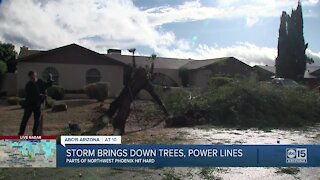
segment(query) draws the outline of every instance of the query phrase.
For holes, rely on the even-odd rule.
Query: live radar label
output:
[[[0,136],[0,167],[56,167],[56,136]]]
[[[286,148],[286,163],[307,163],[307,148]]]

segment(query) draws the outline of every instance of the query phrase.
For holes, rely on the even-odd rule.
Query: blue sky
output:
[[[162,26],[163,29],[174,32],[178,38],[184,38],[197,43],[212,45],[217,44],[221,46],[230,46],[237,42],[241,42],[245,41],[253,43],[259,46],[276,47],[277,45],[278,31],[280,20],[281,11],[278,11],[278,15],[262,18],[258,22],[252,26],[248,27],[245,18],[219,19],[208,19],[195,21],[175,23],[169,23]],[[307,14],[304,20],[304,26],[305,38],[309,45],[310,49],[320,52],[320,44],[316,37],[320,37],[320,23],[319,13],[316,13],[310,17],[310,11],[315,12],[320,12],[320,4],[314,1],[314,5],[310,6],[304,7],[304,14]],[[167,0],[157,0],[151,1],[139,0],[135,0],[134,3],[138,7],[147,9],[150,8],[155,8],[161,6],[177,6],[186,1],[180,0],[173,1]],[[201,0],[201,4],[207,7],[214,7],[218,6],[218,1],[206,0]],[[289,12],[290,14],[291,6],[287,6],[283,10]],[[296,0],[291,2],[297,2]]]
[[[11,0],[0,0],[0,41],[7,42],[15,44],[17,50],[24,45],[32,49],[41,49],[45,50],[73,43],[78,44],[101,53],[106,53],[107,49],[112,48],[122,49],[124,54],[130,54],[125,50],[135,46],[139,55],[148,55],[155,53],[159,56],[182,58],[205,59],[227,56],[234,56],[251,65],[260,64],[266,64],[273,65],[277,52],[277,38],[281,12],[286,10],[289,14],[291,9],[297,7],[297,0],[187,0],[116,0],[95,0],[79,1],[57,0],[46,1],[36,0],[29,1]],[[315,65],[320,65],[320,45],[319,41],[320,33],[320,0],[302,0],[304,19],[304,28],[305,40],[309,43],[308,56],[313,57],[316,61]]]

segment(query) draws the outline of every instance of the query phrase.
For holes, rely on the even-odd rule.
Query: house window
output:
[[[87,84],[92,83],[99,82],[101,78],[101,74],[100,74],[99,70],[95,69],[89,69],[86,74],[86,82]]]
[[[56,68],[52,67],[47,67],[43,72],[42,76],[44,81],[47,81],[48,79],[49,74],[52,74],[52,77],[54,81],[54,84],[58,84],[59,82],[59,74]]]

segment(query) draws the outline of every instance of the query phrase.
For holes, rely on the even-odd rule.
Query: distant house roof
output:
[[[199,68],[204,68],[218,62],[229,60],[232,60],[230,59],[241,61],[233,57],[228,57],[211,59],[203,60],[196,60],[186,59],[172,58],[156,57],[155,61],[154,62],[154,67],[160,69],[178,69],[182,68],[190,70],[201,69]],[[107,57],[110,57],[123,63],[128,64],[132,64],[132,56],[128,55],[112,54],[106,54]],[[135,56],[135,60],[137,65],[143,67],[150,64],[151,57],[143,56]]]
[[[320,71],[320,66],[310,66],[306,68],[307,70],[310,74],[314,74],[318,73],[319,69]]]
[[[320,66],[319,69],[316,70],[312,72],[312,75],[320,76]]]
[[[27,50],[21,51],[20,52],[18,56],[18,59],[21,58],[25,57],[39,53],[43,52],[45,51],[37,50],[31,50],[25,49]]]
[[[204,68],[218,62],[224,61],[232,59],[239,60],[233,57],[225,57],[223,58],[219,58],[203,60],[194,60],[190,61],[186,64],[183,66],[181,67],[189,70],[201,69],[199,68]]]
[[[277,73],[276,72],[276,70],[275,66],[261,65],[255,65],[254,68],[260,68],[269,72],[273,74]]]
[[[304,76],[304,78],[318,78],[320,75],[320,66],[309,66],[308,68],[307,66]]]
[[[117,53],[105,54],[100,54],[96,52],[75,44],[68,45],[46,51],[34,50],[29,50],[25,47],[22,47],[23,51],[21,51],[18,57],[18,62],[39,62],[62,63],[68,63],[83,64],[92,63],[104,64],[103,61],[106,63],[111,63],[121,65],[127,65],[132,64],[132,55],[122,55]],[[197,69],[204,68],[218,62],[229,60],[236,60],[248,66],[250,66],[237,59],[233,57],[215,58],[216,59],[198,60],[184,59],[174,58],[156,57],[154,63],[154,67],[158,69],[172,69],[177,70],[181,68],[184,68],[189,70],[193,70]],[[69,51],[83,52],[81,54],[89,54],[92,56],[99,57],[99,62],[88,62],[84,57],[83,59],[79,54],[77,58],[72,58],[65,53]],[[136,64],[141,67],[146,67],[144,66],[150,65],[151,57],[145,56],[135,56]],[[66,57],[70,57],[67,61],[62,58],[58,59],[50,58],[46,55],[53,55],[62,54]],[[48,58],[42,58],[46,56]]]
[[[161,69],[178,69],[191,61],[188,59],[167,58],[161,57],[156,57],[154,61],[154,68]],[[131,64],[132,64],[132,56],[130,55],[110,54],[106,54],[105,56],[112,58],[128,65]],[[143,56],[135,56],[135,59],[137,66],[144,67],[147,65],[150,65],[151,61],[151,57]]]
[[[37,62],[52,63],[75,64],[104,64],[125,65],[125,64],[111,58],[105,57],[104,55],[83,47],[76,44],[71,44],[69,45],[68,45],[53,49],[46,51],[31,50],[25,49],[22,51],[20,53],[17,60],[19,62]],[[64,57],[62,58],[58,58],[50,56],[51,55],[56,55],[54,56]],[[96,57],[92,60],[91,57]]]
[[[305,70],[304,78],[318,78],[320,75],[320,66],[308,66],[310,67],[306,67],[306,72]],[[266,66],[261,65],[257,65],[253,67],[256,68],[260,68],[269,72],[275,74],[275,70],[276,70],[275,66],[270,66],[264,65]]]
[[[317,78],[317,77],[312,75],[307,71],[305,71],[304,76],[304,78],[309,79]]]

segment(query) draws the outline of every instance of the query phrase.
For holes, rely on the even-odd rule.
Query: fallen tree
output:
[[[142,67],[137,68],[136,66],[134,54],[135,48],[130,51],[133,52],[133,60],[132,58],[133,64],[131,68],[129,68],[128,76],[125,76],[125,85],[120,94],[110,105],[109,109],[106,113],[109,119],[114,119],[112,120],[114,131],[113,135],[123,135],[125,131],[125,124],[127,119],[130,114],[130,108],[131,104],[134,100],[141,90],[146,90],[150,94],[153,99],[160,107],[164,113],[168,118],[169,114],[161,100],[155,91],[153,86],[151,82],[153,73],[155,55],[152,55],[151,67],[141,68]]]

